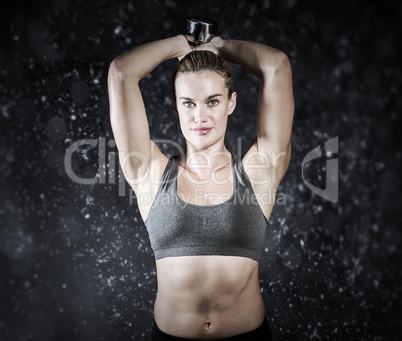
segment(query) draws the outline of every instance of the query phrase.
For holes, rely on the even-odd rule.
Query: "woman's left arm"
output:
[[[225,60],[238,64],[256,76],[260,79],[260,87],[258,99],[257,116],[257,138],[252,148],[257,150],[261,156],[266,155],[270,161],[270,165],[277,169],[278,176],[283,176],[288,168],[291,150],[290,140],[293,121],[294,109],[294,102],[292,84],[292,74],[290,62],[286,54],[280,50],[261,44],[247,41],[233,40],[224,40],[219,37],[215,37],[210,43]]]

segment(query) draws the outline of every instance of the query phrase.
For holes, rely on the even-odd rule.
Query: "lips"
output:
[[[201,128],[196,128],[192,129],[193,131],[199,135],[205,135],[213,128],[203,127],[199,127]]]

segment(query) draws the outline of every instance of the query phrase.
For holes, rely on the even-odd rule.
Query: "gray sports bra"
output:
[[[214,205],[203,206],[187,203],[178,198],[177,191],[178,157],[173,155],[169,160],[162,177],[160,185],[145,223],[156,260],[162,258],[195,255],[217,255],[238,256],[251,258],[259,262],[264,245],[266,228],[268,223],[260,207],[248,177],[240,160],[236,155],[232,153],[232,165],[234,177],[234,193],[227,201]]]

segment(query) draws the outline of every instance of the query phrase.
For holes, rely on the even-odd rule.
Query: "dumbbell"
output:
[[[210,42],[217,34],[217,22],[214,20],[202,17],[188,17],[186,21],[186,33],[189,44],[193,46],[201,44]]]

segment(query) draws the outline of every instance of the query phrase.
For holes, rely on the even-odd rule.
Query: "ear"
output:
[[[235,109],[236,107],[237,93],[235,92],[233,92],[230,99],[229,100],[229,111],[228,115],[231,115]]]
[[[177,117],[179,118],[179,115],[178,114],[176,102],[174,98],[171,99],[172,106],[174,113],[176,116]]]

